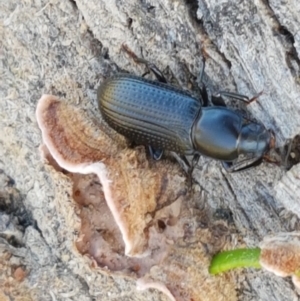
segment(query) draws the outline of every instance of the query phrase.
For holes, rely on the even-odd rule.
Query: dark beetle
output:
[[[98,100],[99,108],[105,121],[115,130],[137,144],[146,145],[153,149],[154,157],[160,157],[163,150],[173,151],[182,155],[203,155],[223,161],[224,167],[229,171],[236,171],[248,168],[261,162],[262,158],[274,143],[274,137],[262,124],[244,117],[241,113],[223,106],[215,106],[207,107],[208,99],[204,85],[201,91],[201,100],[197,99],[187,92],[165,83],[165,79],[156,67],[142,60],[152,70],[160,81],[154,81],[127,74],[118,75],[104,81],[98,89]],[[246,97],[239,94],[228,93],[226,94],[242,100]],[[240,156],[244,159],[239,160]]]

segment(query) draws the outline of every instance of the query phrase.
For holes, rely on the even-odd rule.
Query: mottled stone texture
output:
[[[300,1],[225,1],[209,0],[189,1],[79,0],[75,1],[41,0],[0,0],[0,206],[1,298],[48,300],[165,300],[166,297],[154,290],[143,292],[136,291],[134,281],[92,268],[88,258],[79,254],[74,247],[80,226],[77,208],[71,197],[72,185],[69,178],[43,163],[38,150],[42,138],[34,114],[37,101],[43,93],[53,94],[86,111],[96,118],[100,118],[96,103],[96,89],[103,79],[120,70],[142,75],[145,67],[136,65],[120,48],[124,42],[138,54],[155,63],[171,81],[185,88],[195,88],[194,81],[201,68],[203,53],[206,58],[206,74],[204,79],[211,91],[223,89],[252,96],[263,90],[260,100],[248,106],[247,111],[276,133],[278,147],[283,147],[287,141],[300,133],[299,39]],[[196,183],[193,188],[200,195],[197,206],[213,213],[208,219],[224,219],[229,226],[231,238],[238,244],[257,245],[266,234],[289,231],[300,230],[299,217],[300,211],[295,201],[299,201],[299,166],[287,171],[282,167],[266,163],[254,169],[238,174],[226,174],[219,162],[202,157],[193,176]],[[266,272],[248,270],[235,272],[237,292],[240,300],[298,300],[297,295],[291,283]],[[202,216],[196,227],[205,227],[209,224]]]

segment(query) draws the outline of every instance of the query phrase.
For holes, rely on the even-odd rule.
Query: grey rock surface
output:
[[[263,94],[258,101],[248,106],[246,110],[276,133],[278,147],[282,147],[291,139],[300,133],[299,38],[300,3],[296,1],[269,1],[269,6],[262,0],[240,2],[207,0],[191,1],[126,1],[118,0],[106,1],[84,0],[70,1],[46,0],[10,1],[0,0],[0,170],[0,192],[1,208],[0,221],[1,239],[0,244],[1,262],[5,261],[9,267],[23,266],[28,273],[21,285],[13,281],[14,277],[3,272],[0,276],[4,279],[11,276],[16,291],[35,300],[166,300],[165,296],[153,290],[142,293],[136,290],[134,281],[104,272],[96,272],[90,267],[86,258],[75,251],[73,244],[79,222],[75,206],[70,196],[72,187],[69,179],[42,163],[38,149],[41,142],[41,135],[35,119],[35,110],[37,101],[43,93],[54,94],[85,110],[89,110],[96,118],[100,118],[96,102],[96,89],[102,80],[121,69],[140,75],[145,71],[144,67],[135,64],[120,48],[124,42],[139,55],[156,64],[171,81],[185,88],[192,88],[194,78],[200,73],[203,53],[207,56],[205,82],[211,91],[228,90],[251,96],[263,90]],[[256,246],[264,236],[271,233],[300,230],[298,202],[299,198],[298,165],[287,171],[281,166],[265,163],[258,167],[238,174],[226,174],[220,163],[206,158],[202,158],[193,176],[196,182],[194,189],[200,191],[203,197],[199,201],[199,206],[209,206],[216,212],[228,213],[238,235],[250,246]],[[298,296],[290,282],[262,271],[248,270],[244,273],[237,273],[236,282],[240,300],[299,300]],[[19,211],[11,204],[11,200],[21,207]],[[10,240],[11,234],[17,242]]]

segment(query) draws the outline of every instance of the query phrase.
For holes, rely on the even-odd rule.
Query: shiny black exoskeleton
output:
[[[272,134],[260,123],[250,120],[235,110],[221,106],[207,106],[208,99],[205,87],[202,88],[200,101],[189,93],[168,84],[163,76],[155,66],[141,59],[152,70],[160,81],[154,81],[127,74],[118,75],[104,81],[98,89],[98,100],[99,108],[105,121],[116,131],[138,144],[150,146],[154,157],[159,158],[163,150],[168,150],[184,155],[203,155],[223,161],[224,167],[229,171],[238,171],[258,164],[274,142]],[[246,101],[244,96],[231,93],[224,94]]]

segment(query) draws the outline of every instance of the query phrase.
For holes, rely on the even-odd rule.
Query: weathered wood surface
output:
[[[1,237],[16,236],[17,242],[1,238],[1,262],[8,268],[0,274],[16,290],[10,295],[31,293],[34,300],[120,300],[162,300],[166,298],[156,291],[137,292],[133,281],[118,276],[110,277],[92,270],[84,257],[74,251],[73,243],[76,235],[74,230],[79,222],[70,195],[71,185],[68,179],[42,163],[38,149],[41,137],[35,118],[35,110],[37,101],[43,93],[51,93],[64,98],[76,106],[89,111],[98,118],[96,102],[96,89],[102,79],[121,69],[142,75],[144,68],[136,65],[119,49],[125,41],[136,53],[155,63],[174,81],[186,88],[190,87],[190,80],[200,72],[203,52],[207,54],[206,82],[212,91],[223,89],[249,95],[264,91],[258,102],[252,104],[247,108],[253,115],[276,133],[279,148],[300,132],[299,37],[300,4],[296,1],[242,1],[238,2],[226,1],[105,1],[78,0],[74,1],[1,1],[0,3],[1,70],[0,91],[0,153],[1,183]],[[288,172],[283,168],[269,164],[238,174],[226,174],[218,162],[202,157],[193,178],[200,184],[193,187],[201,192],[203,198],[199,199],[199,207],[208,206],[215,212],[229,212],[236,230],[232,235],[244,240],[249,246],[255,246],[265,235],[285,231],[300,230],[299,219],[299,180],[298,165]],[[265,272],[249,271],[236,274],[236,285],[240,300],[299,300],[291,282]],[[23,266],[28,273],[20,286],[15,277],[7,278],[15,266]],[[12,204],[24,204],[25,220],[20,223],[14,217],[22,214],[14,209]],[[8,179],[4,174],[12,178],[14,182]]]

